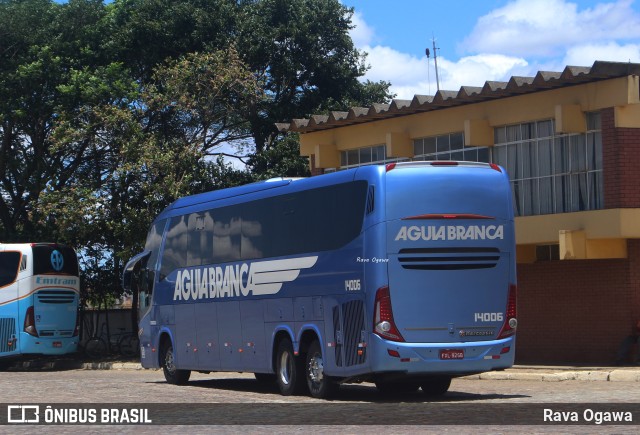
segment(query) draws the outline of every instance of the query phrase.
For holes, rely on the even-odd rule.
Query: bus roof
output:
[[[394,169],[425,167],[433,167],[487,168],[502,172],[497,165],[479,162],[422,161],[393,163],[385,165],[368,165],[307,178],[275,178],[235,187],[216,190],[179,198],[162,211],[157,217],[156,221],[183,214],[183,209],[194,207],[203,204],[210,204],[217,201],[223,201],[215,206],[225,206],[228,199],[229,205],[238,203],[243,201],[239,197],[259,193],[258,198],[265,198],[288,193],[348,182],[357,178],[371,181]],[[255,195],[250,199],[257,199]]]
[[[68,246],[53,242],[37,242],[15,243],[4,243],[0,242],[0,250],[15,249],[29,249],[35,246],[41,246],[62,247],[66,247]]]
[[[156,220],[160,220],[166,217],[181,214],[178,210],[203,204],[206,204],[217,201],[221,201],[261,192],[265,193],[261,197],[269,197],[286,193],[320,187],[352,181],[358,168],[348,170],[336,172],[308,178],[276,178],[235,187],[221,189],[180,198],[175,201],[159,214]]]

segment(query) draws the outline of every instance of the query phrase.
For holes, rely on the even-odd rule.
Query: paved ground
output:
[[[0,433],[226,433],[359,433],[363,432],[396,433],[638,433],[637,421],[634,426],[603,426],[592,423],[579,426],[553,425],[532,425],[488,426],[498,417],[531,418],[531,409],[535,409],[535,418],[541,418],[541,405],[557,411],[586,404],[600,413],[618,409],[632,409],[636,418],[640,420],[640,390],[637,383],[640,372],[637,368],[519,366],[509,370],[454,380],[448,394],[434,402],[418,393],[396,398],[380,396],[372,384],[345,385],[334,401],[321,401],[304,396],[286,397],[279,395],[275,387],[258,383],[251,374],[231,373],[193,374],[191,382],[185,386],[170,385],[165,382],[161,371],[143,370],[135,363],[109,363],[52,369],[40,362],[40,366],[11,369],[0,376],[1,403],[84,404],[116,404],[120,406],[166,406],[165,412],[171,415],[172,425],[154,426],[34,426],[28,427],[0,426]],[[397,424],[409,422],[418,417],[432,414],[436,417],[444,415],[454,418],[453,423],[474,423],[470,426]],[[215,423],[204,426],[176,426],[177,422],[221,418],[252,425],[239,426]],[[387,421],[390,425],[344,426],[306,423],[321,418],[343,419],[335,422],[359,424],[364,422]],[[274,421],[296,421],[294,425],[273,425]]]
[[[533,365],[517,365],[509,369],[468,376],[460,379],[489,380],[524,380],[550,382],[556,382],[573,380],[588,381],[633,382],[640,382],[640,366],[634,365],[617,367],[595,366],[555,366]],[[16,369],[45,369],[68,370],[74,369],[97,370],[142,370],[141,364],[134,362],[112,361],[100,362],[88,362],[62,358],[57,360],[34,360],[16,364]]]

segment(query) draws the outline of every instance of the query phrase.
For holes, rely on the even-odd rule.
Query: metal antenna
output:
[[[439,81],[438,69],[437,60],[437,50],[439,50],[439,48],[437,48],[435,43],[435,39],[432,34],[432,42],[433,48],[434,60],[436,76],[437,89],[438,91],[440,90]]]

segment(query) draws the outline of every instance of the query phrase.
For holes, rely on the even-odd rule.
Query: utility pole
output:
[[[437,48],[435,43],[435,39],[436,38],[432,37],[432,41],[434,58],[435,69],[436,75],[437,91],[441,90],[440,89],[439,82],[438,68],[437,61],[437,50],[440,48]]]
[[[432,42],[434,58],[435,67],[436,75],[437,88],[438,92],[440,90],[439,81],[438,69],[437,62],[437,50],[440,49],[436,47],[435,43],[435,39],[436,38],[432,37]],[[426,48],[425,51],[427,57],[428,63],[430,56],[430,52],[429,48]],[[428,70],[427,71],[429,77],[429,64],[428,66]],[[430,78],[428,78],[428,81],[430,85]]]

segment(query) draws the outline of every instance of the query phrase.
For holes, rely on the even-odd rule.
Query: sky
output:
[[[433,95],[437,91],[433,44],[435,38],[440,89],[457,91],[462,86],[481,86],[487,81],[508,81],[511,76],[534,76],[539,71],[561,71],[567,66],[591,66],[598,60],[640,63],[640,3],[632,0],[371,0],[340,0],[344,5],[354,8],[352,38],[357,48],[367,53],[367,63],[371,66],[364,78],[374,81],[384,80],[391,82],[391,91],[400,99],[411,99],[415,95]],[[425,54],[425,48],[430,48],[430,59]]]

